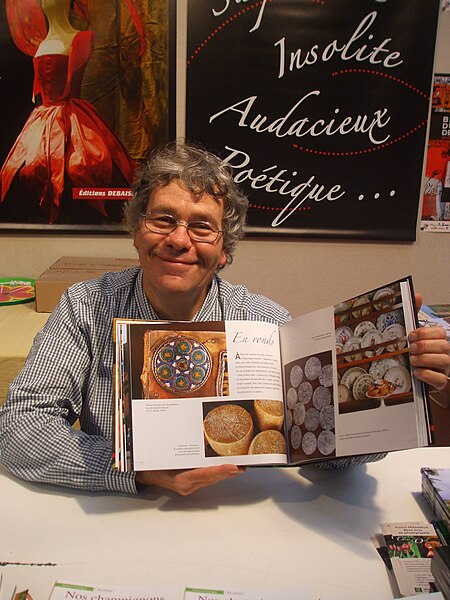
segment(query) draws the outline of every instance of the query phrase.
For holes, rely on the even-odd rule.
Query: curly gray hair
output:
[[[227,253],[227,264],[231,263],[233,259],[233,253],[239,239],[243,237],[248,203],[248,199],[234,182],[231,169],[225,164],[221,162],[220,158],[198,146],[189,142],[172,142],[163,148],[153,152],[148,161],[138,168],[133,188],[133,198],[126,204],[124,213],[126,226],[134,236],[142,223],[142,215],[146,212],[149,199],[154,191],[169,184],[172,180],[177,179],[190,191],[196,194],[206,193],[215,198],[223,200],[224,209],[223,224],[223,239],[224,247]]]

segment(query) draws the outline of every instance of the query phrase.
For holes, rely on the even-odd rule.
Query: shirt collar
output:
[[[148,300],[144,290],[143,283],[143,272],[141,268],[136,281],[136,285],[135,296],[138,308],[140,314],[140,318],[147,320],[160,320],[156,312],[153,307]]]
[[[196,314],[192,320],[195,321],[206,321],[221,320],[223,317],[223,315],[217,316],[217,309],[219,302],[219,294],[218,277],[219,276],[215,275],[212,281],[206,298],[202,306]]]
[[[219,294],[218,277],[216,274],[212,281],[206,298],[202,306],[193,318],[192,321],[204,321],[221,320],[224,315],[217,315],[217,308],[219,301]],[[143,273],[141,268],[136,281],[136,299],[141,318],[148,320],[161,320],[148,300],[143,287]]]

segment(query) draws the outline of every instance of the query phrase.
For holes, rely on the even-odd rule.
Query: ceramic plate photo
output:
[[[369,373],[376,379],[383,379],[384,375],[388,369],[400,365],[399,361],[394,358],[385,358],[380,360],[374,361],[371,364],[369,368]]]
[[[326,387],[331,387],[333,384],[333,368],[331,364],[327,364],[322,367],[322,368],[321,372],[319,376],[319,380],[320,384]]]
[[[378,290],[374,293],[373,300],[380,300],[380,301],[373,305],[376,310],[380,310],[386,308],[393,305],[396,299],[392,297],[390,299],[385,297],[392,296],[395,292],[394,288],[386,287]],[[385,299],[384,301],[380,299]]]
[[[368,348],[365,352],[366,357],[373,357],[378,355],[382,353],[385,347],[381,346],[376,348],[371,348],[374,346],[383,342],[383,337],[381,333],[377,330],[373,330],[366,333],[361,341],[361,348]]]
[[[403,348],[407,345],[406,334],[406,330],[404,326],[396,323],[387,327],[384,331],[382,335],[384,341],[391,341],[395,342],[385,346],[388,352],[395,352],[395,351]]]
[[[351,367],[342,375],[341,379],[341,383],[345,386],[350,390],[351,390],[354,382],[360,375],[367,374],[367,371],[360,367]]]
[[[318,378],[320,373],[321,373],[322,367],[321,361],[318,357],[312,356],[306,362],[304,370],[304,373],[309,380],[314,380]]]
[[[343,302],[334,306],[334,313],[336,316],[336,323],[339,323],[349,319],[350,313],[351,312],[346,312],[351,308],[351,304],[347,302]]]
[[[384,376],[384,379],[389,382],[394,383],[397,387],[396,393],[400,393],[407,392],[411,389],[411,377],[409,372],[407,368],[402,366],[397,366],[391,368],[387,370]]]
[[[352,392],[353,392],[353,396],[355,400],[362,400],[366,398],[366,395],[369,389],[372,385],[374,381],[373,377],[367,373],[364,375],[360,375],[356,380],[353,385]]]
[[[371,310],[371,306],[362,306],[370,303],[370,300],[368,296],[363,296],[355,300],[352,307],[352,314],[354,318],[359,318],[370,314]],[[363,308],[357,308],[361,306]]]
[[[347,326],[343,326],[338,328],[335,330],[336,344],[341,344],[343,347],[347,341],[354,336],[353,330],[349,327]]]
[[[338,402],[340,403],[344,403],[349,401],[350,399],[350,393],[349,389],[346,385],[342,384],[338,384]]]
[[[371,321],[365,320],[367,321],[362,321],[356,325],[355,329],[354,330],[354,335],[357,337],[362,338],[368,331],[375,330],[376,328],[375,324]]]
[[[401,310],[395,310],[390,312],[381,314],[377,319],[376,324],[378,330],[382,332],[389,326],[395,324],[403,324],[403,318]]]
[[[349,362],[353,362],[362,358],[362,354],[360,352],[356,352],[361,349],[361,339],[358,337],[351,337],[345,344],[343,350],[344,353],[351,352],[351,354],[346,354],[344,357],[345,360]]]

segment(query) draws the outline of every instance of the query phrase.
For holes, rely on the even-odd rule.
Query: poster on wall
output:
[[[248,233],[256,235],[284,235],[365,239],[414,240],[416,235],[422,180],[440,0],[327,0],[319,2],[312,0],[197,0],[187,2],[186,117],[185,136],[217,153],[234,169],[236,180],[249,196]]]
[[[428,232],[443,232],[450,233],[450,74],[436,74],[434,78],[432,100],[432,110],[430,120],[430,126],[426,157],[425,182],[423,193],[421,224],[421,230]]]
[[[155,146],[167,142],[170,136],[169,109],[169,54],[170,4],[168,0],[23,0],[7,0],[0,4],[0,184],[0,228],[18,230],[122,232],[123,205],[131,196],[131,186],[136,167]]]

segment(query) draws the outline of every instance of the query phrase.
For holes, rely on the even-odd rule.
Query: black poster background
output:
[[[271,0],[260,2],[229,0],[190,0],[188,4],[187,43],[186,139],[200,143],[217,153],[235,169],[235,177],[248,195],[250,203],[248,229],[249,234],[401,240],[415,240],[420,193],[439,6],[439,0],[324,0]],[[325,125],[335,118],[335,128],[348,117],[350,125],[363,117],[367,131],[328,135],[286,135],[290,126],[304,118],[309,119],[309,126],[322,119]],[[265,116],[264,128],[287,115],[278,132],[256,131],[253,124]],[[293,69],[288,66],[293,52],[297,57]],[[282,47],[286,58],[281,60]]]

